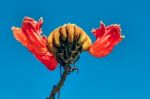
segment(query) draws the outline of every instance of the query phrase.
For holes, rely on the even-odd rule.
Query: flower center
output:
[[[82,45],[77,43],[77,41],[73,41],[72,43],[68,42],[67,38],[65,41],[61,41],[60,47],[56,48],[59,50],[57,50],[55,55],[58,62],[63,66],[64,66],[68,65],[73,64],[79,60],[80,54],[82,50]]]
[[[53,53],[55,56],[57,60],[61,65],[65,67],[66,66],[68,66],[72,64],[75,64],[78,60],[82,51],[86,50],[90,47],[91,43],[91,41],[87,34],[80,28],[74,24],[66,24],[56,29],[49,35],[48,40],[47,42],[49,51]]]

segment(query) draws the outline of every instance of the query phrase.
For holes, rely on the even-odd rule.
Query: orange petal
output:
[[[25,34],[22,32],[21,28],[13,27],[12,26],[13,34],[16,39],[17,40],[23,44],[25,47],[27,45],[28,41],[28,39],[27,39]]]

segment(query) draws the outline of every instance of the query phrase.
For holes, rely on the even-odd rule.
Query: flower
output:
[[[57,62],[53,54],[48,51],[46,44],[47,38],[46,36],[42,36],[41,34],[42,32],[41,28],[43,21],[42,17],[39,21],[39,22],[34,21],[34,19],[27,17],[25,17],[23,21],[22,26],[21,28],[16,27],[12,27],[13,33],[15,38],[29,50],[35,57],[45,65],[48,69],[53,70],[56,68],[58,63]]]
[[[55,94],[59,92],[66,78],[69,73],[79,69],[75,66],[70,66],[75,64],[79,59],[81,52],[86,51],[87,51],[92,55],[96,57],[103,57],[107,55],[111,52],[115,45],[119,43],[122,39],[120,26],[115,24],[109,26],[105,26],[105,25],[102,21],[100,24],[100,28],[99,28],[92,30],[92,31],[96,38],[96,41],[92,44],[90,37],[89,37],[83,29],[74,24],[66,24],[57,28],[51,32],[47,39],[47,37],[42,35],[42,30],[41,28],[43,21],[42,17],[38,22],[31,18],[27,17],[25,17],[23,21],[22,26],[21,28],[16,27],[12,27],[12,30],[15,38],[23,45],[40,61],[50,70],[52,70],[56,69],[58,62],[64,69],[63,74],[61,74],[61,78],[57,85],[53,88],[49,97],[47,98],[52,99],[54,99]],[[61,67],[60,69],[60,74],[61,72]]]
[[[21,28],[16,27],[12,27],[13,33],[15,38],[23,45],[40,61],[50,70],[52,70],[56,69],[58,63],[65,68],[68,66],[70,67],[70,65],[76,63],[78,60],[82,51],[89,51],[90,54],[96,57],[103,57],[107,55],[111,52],[115,45],[119,43],[122,40],[123,36],[121,36],[121,30],[119,25],[115,24],[109,26],[105,26],[105,25],[102,21],[100,24],[100,28],[99,28],[92,30],[92,31],[96,38],[96,41],[92,44],[90,37],[89,37],[83,29],[74,24],[66,24],[57,28],[51,32],[47,39],[47,37],[42,35],[42,30],[41,28],[43,21],[42,17],[38,22],[31,18],[27,17],[25,17],[23,21],[22,26]]]
[[[115,45],[116,45],[121,41],[124,36],[121,36],[121,30],[120,25],[114,24],[109,26],[105,26],[105,25],[102,21],[100,24],[100,28],[94,29],[92,31],[96,38],[96,40],[91,46],[89,50],[90,54],[96,57],[103,57],[107,55],[111,52]]]

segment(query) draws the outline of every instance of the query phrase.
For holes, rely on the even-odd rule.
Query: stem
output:
[[[55,99],[55,94],[59,92],[62,87],[63,86],[68,74],[68,70],[66,69],[64,69],[63,73],[60,80],[58,84],[54,87],[53,88],[50,95],[47,99]]]

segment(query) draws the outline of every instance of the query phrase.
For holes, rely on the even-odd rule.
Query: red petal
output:
[[[96,38],[101,37],[104,35],[105,31],[105,24],[102,22],[100,22],[100,28],[96,29],[92,31],[93,33],[96,37]]]
[[[57,62],[55,58],[51,53],[47,52],[47,53],[43,55],[35,54],[36,58],[42,62],[42,63],[46,65],[46,66],[49,70],[53,70],[56,69],[58,63]]]
[[[33,42],[35,46],[37,46],[44,47],[45,45],[42,39],[41,41],[41,37],[42,38],[40,34],[41,33],[36,33],[39,31],[36,31],[34,26],[32,26],[34,25],[29,22],[25,21],[26,22],[23,22],[22,26],[22,30],[26,36],[30,41],[31,42]]]
[[[48,68],[48,69],[53,70],[56,68],[58,63],[57,62],[55,58],[48,50],[46,44],[47,38],[46,36],[42,36],[41,33],[42,33],[41,28],[41,26],[43,22],[42,18],[41,20],[40,18],[39,22],[34,21],[34,19],[27,17],[26,16],[23,22],[22,27],[23,28],[17,28],[13,27],[12,29],[14,34],[14,37],[26,47],[27,47],[32,54]]]
[[[111,52],[115,45],[119,43],[122,39],[120,26],[118,25],[112,25],[105,27],[104,23],[101,23],[101,27],[95,30],[94,33],[97,39],[90,48],[89,51],[93,56],[98,57],[103,57],[107,55]]]

